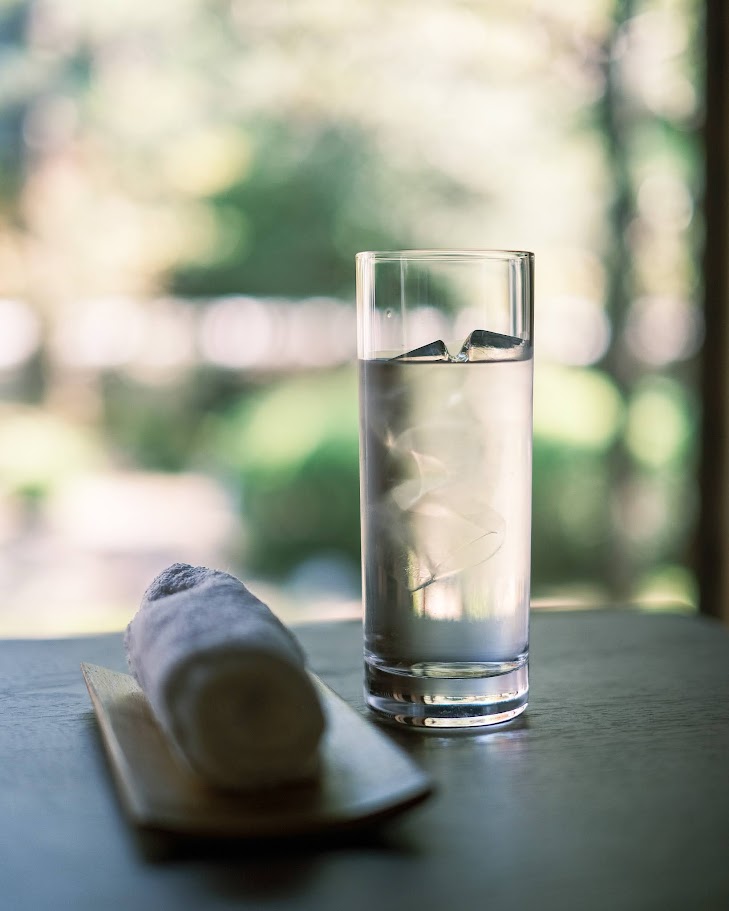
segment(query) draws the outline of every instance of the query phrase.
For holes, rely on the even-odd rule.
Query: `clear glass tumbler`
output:
[[[430,251],[364,252],[357,255],[358,346],[360,377],[360,458],[366,697],[371,708],[404,724],[432,727],[471,727],[507,721],[527,706],[530,575],[533,348],[533,255],[525,251]]]

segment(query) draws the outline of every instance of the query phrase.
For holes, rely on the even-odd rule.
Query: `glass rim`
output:
[[[359,262],[393,262],[402,261],[477,260],[518,261],[534,261],[534,253],[529,251],[498,249],[415,249],[411,250],[379,251],[364,251],[357,253],[355,258]]]

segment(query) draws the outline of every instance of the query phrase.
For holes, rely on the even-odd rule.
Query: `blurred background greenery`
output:
[[[702,93],[701,4],[696,0],[403,0],[307,0],[273,3],[268,0],[0,0],[0,634],[45,634],[116,628],[128,619],[151,576],[174,559],[209,563],[243,574],[285,614],[356,612],[360,594],[353,256],[358,250],[421,247],[533,249],[537,261],[533,584],[539,601],[671,598],[688,610],[696,604],[690,549],[696,513],[696,359],[702,340],[699,276]]]

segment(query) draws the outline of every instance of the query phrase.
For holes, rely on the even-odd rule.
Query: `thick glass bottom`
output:
[[[511,720],[523,712],[528,702],[528,663],[526,654],[510,662],[431,663],[399,666],[385,664],[368,654],[365,663],[365,695],[370,708],[396,722],[415,727],[442,728],[470,728],[498,724]]]

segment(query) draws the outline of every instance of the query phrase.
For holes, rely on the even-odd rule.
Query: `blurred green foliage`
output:
[[[206,264],[183,264],[170,277],[170,286],[176,293],[193,296],[239,293],[301,297],[311,294],[351,295],[353,286],[353,257],[362,249],[399,249],[408,244],[405,233],[397,235],[391,210],[360,204],[365,179],[374,166],[370,137],[353,126],[273,123],[252,125],[253,148],[251,169],[237,182],[206,199],[211,215],[223,226],[222,235],[231,237]]]
[[[604,507],[610,502],[608,478],[603,455],[598,452],[575,449],[536,437],[534,449],[533,515],[533,573],[543,590],[556,590],[566,580],[599,580],[605,577],[606,557],[612,532],[609,514]]]
[[[359,562],[356,386],[352,369],[291,371],[274,343],[269,364],[252,371],[210,363],[199,349],[199,320],[212,298],[232,294],[298,300],[327,294],[353,303],[355,252],[366,249],[512,246],[537,252],[537,304],[533,550],[535,591],[583,585],[619,598],[668,586],[692,596],[690,574],[685,567],[695,505],[696,406],[690,390],[700,331],[661,340],[670,319],[636,333],[632,320],[642,300],[676,303],[690,314],[699,279],[694,203],[700,184],[699,0],[621,0],[563,4],[528,0],[347,3],[185,2],[94,4],[83,0],[6,0],[0,7],[0,296],[24,302],[43,328],[37,351],[25,362],[0,364],[5,397],[29,408],[3,416],[0,488],[42,498],[63,485],[70,474],[104,463],[142,470],[210,472],[231,492],[247,530],[247,544],[234,556],[257,571],[281,577],[323,549]],[[190,360],[167,376],[141,369],[134,353],[104,363],[96,336],[81,356],[62,340],[78,334],[75,318],[108,294],[138,303],[177,294],[194,312]]]
[[[359,511],[357,398],[356,375],[352,367],[335,372],[279,381],[252,398],[247,396],[205,422],[199,445],[241,492],[243,510],[252,533],[247,552],[247,563],[256,571],[277,576],[286,574],[302,561],[323,551],[337,552],[357,566],[359,562]]]

